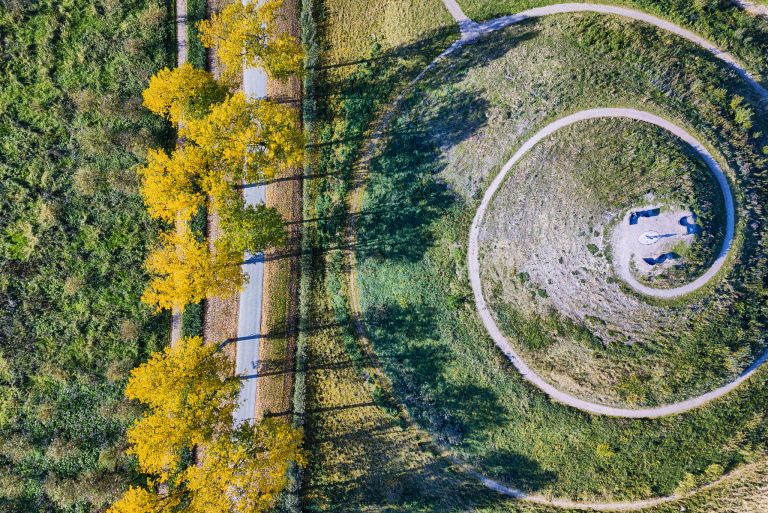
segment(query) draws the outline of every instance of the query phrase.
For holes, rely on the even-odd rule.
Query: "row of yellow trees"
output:
[[[170,154],[161,149],[148,151],[147,164],[140,169],[141,191],[150,215],[167,223],[168,229],[159,236],[159,245],[149,256],[146,264],[152,278],[142,300],[157,309],[180,308],[208,297],[234,294],[242,287],[244,278],[240,266],[245,250],[254,253],[283,242],[285,236],[284,221],[276,210],[261,206],[246,206],[238,185],[262,181],[301,161],[304,142],[293,110],[263,99],[253,100],[234,90],[245,65],[262,67],[275,79],[301,72],[302,54],[296,40],[277,33],[273,26],[281,0],[271,0],[258,7],[235,2],[199,25],[203,45],[215,49],[223,67],[221,83],[207,72],[186,64],[172,70],[164,69],[154,75],[144,93],[144,105],[177,127],[181,144]],[[268,418],[254,424],[234,425],[232,416],[238,400],[239,378],[232,375],[232,363],[215,344],[207,344],[199,337],[181,339],[132,371],[125,395],[144,404],[148,412],[128,429],[129,453],[136,456],[139,471],[150,476],[145,487],[132,487],[110,509],[110,513],[251,513],[269,510],[286,484],[286,472],[290,462],[304,463],[301,432],[281,420]],[[212,245],[196,236],[186,225],[203,206],[219,214],[221,233]]]
[[[244,278],[239,267],[244,252],[256,253],[281,243],[285,237],[284,223],[277,211],[263,206],[247,206],[237,186],[270,178],[283,169],[300,164],[304,143],[294,110],[267,100],[246,98],[242,92],[230,93],[236,77],[241,76],[243,63],[264,68],[275,79],[301,71],[302,52],[294,39],[274,33],[274,21],[280,1],[274,0],[260,6],[233,4],[200,25],[201,40],[206,47],[215,47],[223,68],[224,82],[219,82],[210,74],[187,63],[173,70],[163,69],[153,77],[144,93],[144,105],[176,126],[183,143],[169,155],[162,149],[149,151],[146,166],[140,170],[143,196],[149,212],[154,217],[178,225],[160,237],[161,245],[148,257],[147,266],[152,278],[142,300],[159,309],[178,307],[198,302],[207,297],[232,295],[242,287]],[[204,205],[218,213],[222,232],[211,249],[185,228],[186,222]]]

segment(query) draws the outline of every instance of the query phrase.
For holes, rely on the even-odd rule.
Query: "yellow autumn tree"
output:
[[[163,150],[149,150],[146,165],[139,169],[141,184],[140,190],[149,213],[152,217],[171,222],[176,220],[187,221],[206,203],[206,195],[203,189],[202,177],[208,174],[209,162],[198,146],[188,145],[174,151],[170,156]]]
[[[282,0],[268,0],[260,4],[254,1],[245,5],[241,2],[233,2],[219,12],[212,15],[210,20],[204,20],[199,23],[200,37],[201,41],[206,48],[215,48],[220,61],[224,66],[223,74],[226,79],[239,78],[242,73],[243,65],[264,68],[270,76],[280,79],[299,73],[302,69],[303,57],[301,47],[296,39],[280,32],[275,23]]]
[[[207,445],[202,463],[196,466],[191,466],[185,471],[184,480],[190,493],[190,510],[198,512],[258,513],[270,510],[275,504],[277,497],[287,484],[287,470],[291,461],[303,466],[306,462],[305,452],[301,449],[302,432],[281,419],[267,418],[253,425],[242,424],[230,434],[220,436]]]
[[[135,487],[130,487],[117,502],[110,507],[107,511],[109,513],[173,513],[177,512],[183,495],[178,493],[166,494],[157,493],[154,490]]]
[[[171,121],[174,125],[178,125],[180,121],[204,116],[212,104],[222,101],[226,94],[227,89],[216,81],[211,74],[206,71],[196,68],[189,63],[185,63],[174,69],[165,68],[156,73],[150,80],[148,87],[143,93],[143,105],[153,112]]]
[[[306,462],[306,452],[301,448],[302,432],[280,419],[266,419],[252,425],[247,423],[234,426],[232,417],[236,404],[240,382],[232,373],[231,360],[215,345],[205,344],[201,337],[181,338],[175,345],[154,354],[148,361],[132,371],[125,392],[128,398],[140,402],[147,407],[147,413],[128,430],[129,452],[137,457],[139,470],[151,476],[146,488],[132,487],[109,509],[109,513],[168,513],[173,512],[206,513],[236,512],[249,513],[264,511],[274,505],[275,499],[286,486],[288,466],[293,462],[303,466]],[[198,464],[187,463],[182,456],[201,446],[205,448]]]
[[[188,228],[184,227],[180,230],[160,234],[158,247],[148,255],[145,266],[152,277],[142,297],[143,302],[160,310],[177,307],[183,310],[185,305],[198,302],[205,298],[214,297],[228,297],[241,290],[245,278],[240,268],[243,255],[221,251],[211,252],[206,242],[197,240]]]
[[[131,426],[127,435],[131,447],[128,452],[136,456],[141,471],[159,476],[164,482],[178,468],[183,450],[188,449],[212,439],[216,433],[229,432],[240,381],[232,377],[232,366],[227,357],[219,351],[217,345],[205,344],[201,337],[180,338],[174,345],[154,354],[147,362],[132,370],[125,392],[126,397],[140,402],[148,407],[148,413]]]
[[[233,184],[243,181],[255,182],[272,177],[285,168],[298,165],[302,160],[304,140],[297,123],[297,116],[293,109],[265,100],[250,100],[240,91],[212,108],[206,117],[191,121],[182,129],[182,134],[201,148],[215,164],[227,169],[226,180]]]

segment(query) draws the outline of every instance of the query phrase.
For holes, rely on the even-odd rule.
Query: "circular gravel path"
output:
[[[598,108],[578,112],[550,123],[527,140],[505,165],[487,189],[477,210],[470,230],[468,253],[468,270],[478,312],[484,325],[494,342],[512,362],[525,379],[560,403],[594,414],[633,418],[654,418],[677,414],[696,408],[733,390],[751,375],[768,356],[768,352],[739,376],[736,380],[705,394],[683,401],[651,408],[634,409],[614,407],[586,401],[555,388],[532,370],[519,355],[498,327],[483,296],[480,274],[479,243],[480,228],[486,212],[495,194],[514,165],[540,141],[560,129],[580,121],[601,118],[626,118],[650,123],[669,131],[687,143],[703,158],[718,181],[724,196],[726,211],[726,232],[721,251],[715,262],[702,276],[690,283],[673,289],[654,289],[641,284],[632,277],[627,264],[626,275],[620,272],[623,278],[635,289],[650,296],[666,298],[677,297],[700,288],[720,270],[732,245],[734,230],[734,205],[730,187],[723,171],[704,146],[684,129],[667,120],[648,112],[625,108]]]
[[[644,22],[666,30],[694,43],[703,48],[728,65],[753,88],[764,103],[768,103],[768,91],[730,54],[721,50],[701,36],[661,18],[637,10],[601,4],[583,3],[563,3],[529,10],[481,23],[475,22],[465,16],[455,0],[442,0],[459,25],[462,37],[441,54],[412,80],[383,116],[363,152],[364,160],[372,155],[379,139],[374,135],[379,135],[391,121],[405,95],[428,72],[442,60],[464,45],[472,43],[477,37],[532,18],[553,14],[580,12],[593,12],[616,15]],[[733,390],[751,376],[768,358],[768,350],[735,380],[725,386],[691,400],[651,409],[637,410],[614,408],[587,402],[560,392],[531,371],[501,334],[497,337],[493,337],[496,344],[508,357],[525,379],[557,401],[587,412],[606,415],[636,418],[655,418],[681,413],[702,405]],[[603,511],[628,511],[648,508],[677,500],[682,497],[673,495],[643,500],[620,502],[583,502],[552,498],[528,493],[509,487],[465,467],[464,471],[476,478],[485,486],[505,495],[536,503],[578,510]],[[351,254],[350,283],[351,305],[357,319],[362,319],[356,282],[355,252]],[[479,282],[472,284],[476,299],[479,295],[478,310],[485,324],[486,317],[492,321],[487,306],[483,300]],[[358,187],[354,193],[352,203],[359,209],[365,187]],[[354,239],[356,230],[355,216],[350,216],[348,228]],[[362,325],[359,321],[357,328],[358,336],[366,337]],[[728,476],[723,477],[703,488],[707,488],[726,480]],[[470,264],[478,259],[470,254]]]

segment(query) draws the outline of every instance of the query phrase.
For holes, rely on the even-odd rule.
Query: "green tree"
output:
[[[222,244],[222,251],[241,254],[246,251],[253,254],[275,247],[283,245],[287,235],[283,216],[274,208],[268,207],[262,204],[256,206],[246,205],[240,200],[237,205],[228,205],[220,210],[222,233],[216,244]]]

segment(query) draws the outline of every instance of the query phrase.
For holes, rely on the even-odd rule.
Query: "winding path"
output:
[[[730,54],[721,50],[707,40],[690,31],[663,19],[637,10],[600,4],[580,3],[557,4],[528,10],[482,23],[477,23],[467,17],[455,0],[443,0],[444,4],[459,26],[462,37],[448,48],[414,78],[382,117],[363,153],[363,160],[370,158],[383,132],[392,119],[404,97],[421,78],[439,62],[461,47],[472,42],[480,36],[532,18],[553,14],[580,12],[593,12],[616,15],[644,22],[666,30],[700,46],[728,65],[752,87],[763,103],[768,103],[768,91]],[[592,413],[637,418],[656,418],[685,412],[726,394],[748,379],[768,358],[768,350],[735,380],[731,383],[702,396],[681,403],[644,410],[632,410],[608,407],[583,401],[559,391],[534,374],[517,355],[505,339],[501,338],[495,341],[525,378],[554,399],[562,398],[564,404]],[[509,487],[482,475],[462,463],[452,458],[464,473],[478,480],[485,486],[507,496],[535,503],[571,509],[597,511],[633,511],[670,503],[684,497],[673,495],[644,500],[615,502],[580,502],[531,494]],[[367,340],[357,291],[355,257],[352,250],[349,278],[351,306],[358,336]],[[351,201],[351,211],[359,211],[365,186],[355,188]],[[742,471],[743,467],[727,475],[686,495],[714,487]],[[356,225],[355,216],[350,216],[348,228],[352,241],[356,236]],[[477,252],[473,257],[470,249],[470,262],[477,261]],[[478,284],[472,288],[477,293],[480,289]]]
[[[468,256],[468,272],[479,316],[494,342],[515,366],[522,376],[557,402],[594,414],[631,418],[657,418],[682,413],[699,407],[730,392],[751,376],[768,357],[768,351],[764,354],[735,380],[710,392],[684,401],[652,408],[632,409],[614,407],[585,401],[558,389],[547,382],[526,364],[498,327],[484,298],[480,276],[479,239],[481,227],[485,214],[496,192],[503,183],[510,170],[539,142],[556,131],[580,121],[602,118],[626,118],[649,123],[669,131],[690,145],[705,161],[717,179],[725,198],[726,214],[726,234],[720,254],[714,264],[698,279],[681,287],[670,289],[654,289],[638,283],[626,269],[630,284],[648,295],[665,298],[674,297],[693,291],[702,286],[720,270],[731,246],[734,232],[734,206],[730,188],[724,173],[711,155],[700,142],[684,129],[665,119],[647,112],[625,108],[599,108],[581,111],[557,120],[545,126],[524,143],[500,171],[486,191],[477,210],[470,230]]]

